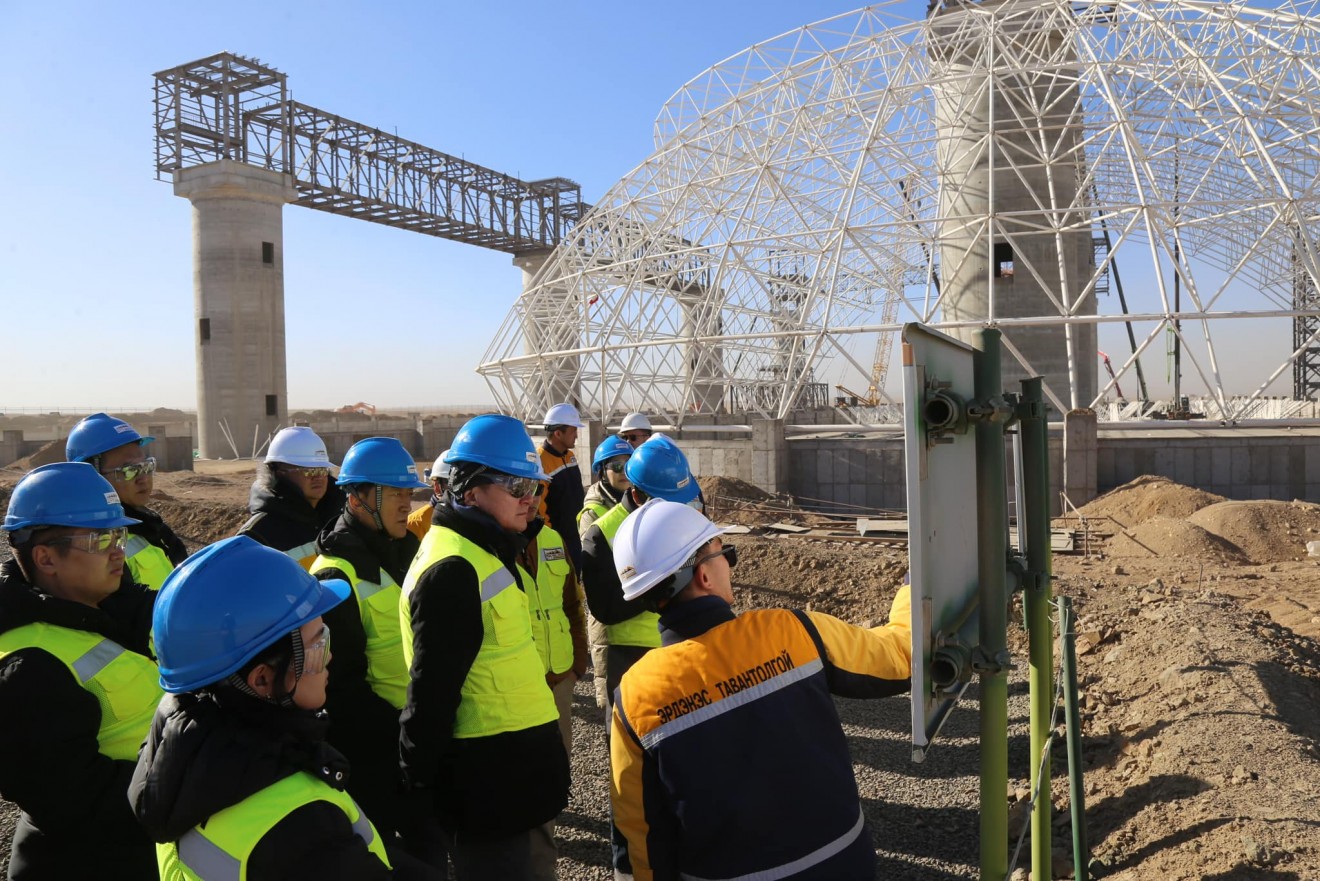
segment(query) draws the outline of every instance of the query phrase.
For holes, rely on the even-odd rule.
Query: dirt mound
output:
[[[180,502],[165,498],[158,494],[153,497],[151,505],[186,544],[190,553],[199,549],[203,546],[233,535],[250,516],[246,509],[238,506],[197,501]]]
[[[1199,509],[1224,501],[1224,497],[1182,485],[1160,476],[1143,475],[1078,508],[1084,516],[1097,518],[1108,517],[1125,527],[1130,527],[1156,517],[1173,518],[1187,517]]]
[[[49,442],[34,452],[13,462],[8,464],[7,468],[26,472],[41,466],[66,460],[66,439],[58,438]]]
[[[1222,537],[1238,546],[1255,563],[1271,563],[1306,558],[1306,542],[1320,539],[1320,505],[1297,501],[1225,501],[1201,509],[1189,517],[1188,521]]]
[[[728,499],[734,501],[743,501],[758,502],[770,500],[776,497],[755,486],[738,478],[716,476],[718,477],[699,477],[698,482],[704,495],[708,499]]]
[[[698,478],[698,482],[707,505],[707,514],[716,521],[726,524],[756,525],[782,520],[796,523],[798,513],[794,501],[786,495],[774,495],[738,478],[716,476]]]
[[[1116,557],[1143,557],[1207,559],[1225,563],[1242,564],[1250,562],[1248,556],[1234,543],[1187,520],[1156,516],[1118,534],[1109,542],[1108,553]]]

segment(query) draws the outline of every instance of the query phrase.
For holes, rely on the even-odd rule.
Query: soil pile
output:
[[[797,519],[796,505],[790,497],[773,495],[741,479],[717,476],[713,477],[699,477],[698,482],[707,506],[707,513],[712,519],[725,524],[754,525],[782,520],[794,523]]]
[[[872,626],[884,623],[888,619],[889,599],[902,583],[909,567],[905,549],[840,542],[808,541],[787,536],[728,536],[728,543],[738,547],[738,564],[733,573],[736,599],[742,608],[790,607],[827,613],[853,623]]]
[[[164,498],[157,494],[153,498],[151,506],[186,544],[189,552],[194,552],[204,546],[233,535],[250,516],[246,509],[231,505],[200,501],[182,502]]]
[[[1130,527],[1156,517],[1185,518],[1201,508],[1225,501],[1224,497],[1178,484],[1164,477],[1147,475],[1137,478],[1078,508],[1082,515],[1091,518],[1111,518],[1121,526]]]
[[[38,467],[66,460],[66,439],[58,438],[44,445],[33,453],[9,463],[6,467],[15,471],[24,473]]]
[[[1262,564],[1295,560],[1307,557],[1306,542],[1320,539],[1320,505],[1297,501],[1225,501],[1201,509],[1189,517],[1188,521],[1222,537],[1239,547],[1254,563]]]
[[[1248,556],[1234,543],[1187,520],[1164,517],[1156,517],[1144,521],[1114,536],[1108,547],[1108,554],[1117,557],[1140,557],[1185,558],[1235,564],[1250,563]]]

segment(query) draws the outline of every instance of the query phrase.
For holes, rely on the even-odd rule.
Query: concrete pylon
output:
[[[529,300],[527,310],[523,316],[524,354],[539,356],[551,352],[575,349],[581,345],[577,324],[564,321],[561,315],[562,298],[570,295],[561,287],[554,287]],[[580,397],[576,379],[578,355],[542,359],[525,383],[529,407],[528,420],[539,420],[550,406],[564,401],[580,407]],[[552,254],[552,249],[518,254],[513,259],[513,265],[522,271],[524,296],[532,287],[533,282]]]
[[[192,202],[197,367],[198,445],[201,458],[231,458],[252,456],[287,419],[287,386],[283,270],[282,207],[298,198],[292,177],[226,159],[174,172],[175,194]]]

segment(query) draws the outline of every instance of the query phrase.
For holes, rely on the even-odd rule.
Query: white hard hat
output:
[[[630,514],[619,527],[613,542],[614,560],[625,600],[633,600],[647,593],[668,576],[690,564],[697,551],[725,531],[695,509],[684,504],[653,498]],[[690,575],[672,586],[677,589],[684,588],[690,579]]]
[[[304,467],[330,467],[335,464],[329,461],[326,444],[310,427],[296,426],[280,430],[272,439],[264,460],[267,463],[278,463]]]
[[[426,476],[430,479],[443,479],[447,481],[451,478],[453,468],[452,464],[443,461],[444,455],[448,453],[449,449],[447,448],[438,455],[435,460],[432,467],[428,471]]]
[[[653,427],[648,418],[645,414],[638,412],[634,412],[626,415],[623,420],[620,428],[620,432],[632,430],[639,430],[652,431]]]
[[[561,425],[580,428],[584,427],[577,409],[570,403],[560,403],[552,406],[546,413],[542,424],[546,427]]]

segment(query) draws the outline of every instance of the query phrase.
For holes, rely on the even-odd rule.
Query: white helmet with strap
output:
[[[667,599],[681,591],[692,579],[691,567],[699,550],[725,531],[695,509],[685,504],[653,498],[630,514],[621,524],[613,542],[614,557],[625,600],[635,600],[664,583],[669,591]],[[676,576],[670,583],[669,576]]]

